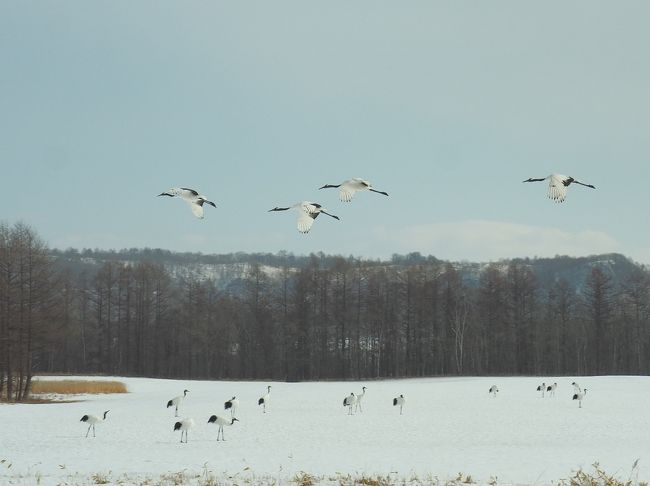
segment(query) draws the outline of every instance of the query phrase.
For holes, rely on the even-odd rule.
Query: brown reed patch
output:
[[[34,394],[60,394],[64,395],[83,394],[98,394],[127,393],[128,391],[126,386],[123,382],[113,381],[76,380],[33,380],[31,391]]]

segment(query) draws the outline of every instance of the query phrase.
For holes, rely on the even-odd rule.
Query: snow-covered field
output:
[[[109,377],[126,383],[131,393],[119,395],[83,396],[81,402],[31,405],[0,405],[0,473],[0,484],[27,484],[39,477],[43,485],[99,473],[142,478],[186,470],[199,474],[208,470],[218,477],[273,477],[282,485],[302,470],[314,475],[355,474],[452,478],[462,471],[483,484],[496,477],[499,484],[548,484],[569,476],[580,467],[589,470],[596,461],[609,473],[627,480],[635,460],[639,459],[638,479],[647,479],[650,460],[650,377],[605,377],[577,378],[588,391],[581,410],[572,399],[572,378],[534,377],[494,378],[441,378],[352,382],[293,383],[186,381]],[[223,402],[234,395],[240,399],[239,422],[225,429],[226,442],[216,442],[217,427],[206,422],[211,414],[224,414]],[[190,391],[178,415],[195,418],[196,427],[189,432],[189,443],[179,443],[180,432],[173,432],[174,412],[165,403],[186,388]],[[351,392],[360,393],[364,384],[368,389],[363,402],[363,412],[349,417],[341,402]],[[85,414],[100,414],[110,409],[107,421],[97,426],[97,438],[84,438],[88,426],[78,420]],[[541,398],[535,387],[542,381],[559,383],[556,397]],[[256,401],[265,393],[267,384],[274,385],[266,415]],[[401,417],[391,399],[402,393],[408,400]],[[495,399],[487,393],[491,384],[498,384],[500,391]]]

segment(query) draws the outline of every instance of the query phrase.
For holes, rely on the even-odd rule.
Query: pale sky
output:
[[[4,1],[0,2],[0,166],[4,188],[0,193],[0,221],[29,223],[52,248],[113,248],[146,247],[208,253],[289,251],[298,254],[321,252],[377,258],[415,251],[445,259],[482,261],[509,257],[571,255],[618,252],[650,264],[647,185],[650,174],[650,1],[443,2],[321,1]],[[320,216],[308,236],[297,233],[294,213],[267,213],[268,209],[304,200],[319,202],[342,221]],[[595,185],[597,190],[572,185],[563,205],[546,199],[546,183],[522,184],[528,177],[544,177],[555,171]],[[206,208],[205,220],[197,220],[183,201],[155,196],[173,186],[195,187],[219,206]],[[317,190],[324,183],[336,184],[351,177],[363,177],[391,196],[361,193],[349,204],[338,202],[337,190]]]

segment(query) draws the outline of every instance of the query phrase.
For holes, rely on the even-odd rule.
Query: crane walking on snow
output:
[[[167,405],[167,409],[173,406],[175,407],[175,417],[178,417],[178,408],[181,403],[184,399],[189,390],[185,389],[183,395],[182,395],[175,397],[168,401]]]
[[[586,387],[583,391],[575,393],[573,396],[573,400],[578,400],[579,404],[579,408],[581,408],[581,404],[583,399],[585,398],[587,391]]]
[[[406,400],[403,394],[400,395],[400,396],[393,399],[393,406],[398,406],[399,404],[400,410],[400,415],[402,415],[403,406],[405,405],[406,401]]]
[[[353,413],[352,409],[355,404],[357,403],[357,399],[356,395],[352,392],[349,396],[345,397],[343,401],[343,405],[344,407],[348,407],[348,415],[352,415]]]
[[[215,423],[218,427],[217,441],[219,441],[219,435],[221,435],[221,440],[225,441],[225,438],[223,434],[224,430],[224,426],[229,426],[233,425],[235,421],[240,421],[236,418],[227,419],[216,415],[213,415],[209,418],[208,423]]]
[[[103,417],[99,417],[95,415],[84,415],[80,420],[81,422],[85,422],[89,424],[87,432],[85,437],[87,438],[92,427],[93,437],[95,437],[95,425],[102,422],[106,420],[106,416],[109,411],[109,409],[103,413]]]
[[[271,388],[270,384],[267,388],[267,393],[258,400],[258,406],[263,404],[263,413],[266,413],[266,407],[270,399],[270,394]]]
[[[194,420],[191,418],[185,418],[175,423],[174,427],[174,431],[179,430],[181,431],[181,438],[180,442],[183,443],[183,434],[185,434],[185,443],[187,443],[188,437],[188,433],[189,429],[193,428],[195,424]]]
[[[547,392],[549,392],[549,396],[553,397],[554,395],[555,397],[555,393],[557,386],[557,382],[555,382],[551,385],[547,386]]]
[[[235,418],[234,417],[239,406],[239,401],[234,395],[230,400],[226,401],[224,405],[224,409],[226,410],[230,409],[231,413],[231,418]]]
[[[356,396],[355,413],[358,409],[358,411],[362,412],[361,402],[366,393],[366,389],[367,389],[364,385],[362,388],[362,393]]]

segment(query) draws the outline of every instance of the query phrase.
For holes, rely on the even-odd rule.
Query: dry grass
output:
[[[300,486],[314,486],[317,482],[317,478],[314,476],[303,471],[295,475],[291,482],[293,484]]]
[[[570,478],[562,480],[558,483],[562,486],[648,486],[647,482],[638,480],[638,458],[634,463],[630,474],[627,479],[621,479],[604,471],[597,462],[592,465],[594,472],[592,473],[586,472],[580,469]]]
[[[111,482],[110,475],[108,474],[100,473],[96,473],[91,476],[91,477],[94,483],[97,484],[108,484]]]
[[[59,394],[63,395],[82,394],[101,394],[124,393],[128,392],[126,385],[122,382],[114,381],[76,380],[33,380],[31,390],[33,394]]]
[[[479,484],[498,485],[497,478],[492,476],[488,482],[477,481],[470,475],[462,473],[446,480],[439,480],[436,476],[418,477],[417,475],[401,476],[395,473],[373,476],[337,473],[329,477],[311,474],[303,471],[290,478],[275,478],[267,475],[257,476],[247,467],[235,475],[215,474],[205,464],[202,473],[184,470],[180,472],[171,472],[157,476],[141,477],[124,474],[117,476],[111,471],[93,474],[89,476],[80,476],[76,474],[62,478],[57,484],[85,485],[90,484],[112,484],[117,486],[285,486],[463,486]],[[560,486],[649,486],[647,482],[638,480],[638,459],[634,464],[631,471],[626,479],[606,473],[597,463],[593,465],[593,472],[577,471],[570,478],[548,482]],[[42,477],[40,472],[34,473],[10,475],[9,471],[13,463],[5,459],[0,459],[0,468],[5,474],[4,478],[10,478],[9,484],[26,485],[40,484]]]

